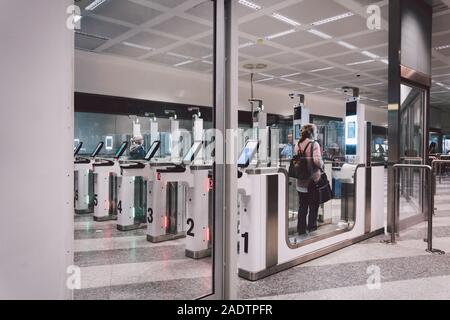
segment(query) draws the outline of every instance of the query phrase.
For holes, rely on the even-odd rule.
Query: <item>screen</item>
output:
[[[295,126],[295,135],[294,139],[297,140],[299,140],[301,136],[301,126],[302,125],[298,124],[296,125]]]
[[[302,108],[300,107],[296,107],[294,110],[294,120],[301,120],[302,118]]]
[[[91,155],[91,157],[96,157],[99,153],[103,147],[104,143],[102,142],[100,142],[95,149]]]
[[[200,148],[202,144],[201,142],[195,142],[188,152],[185,156],[183,160],[184,163],[189,163],[193,161],[200,150]]]
[[[347,102],[346,107],[346,116],[356,116],[357,114],[357,106],[358,102],[356,101],[352,101],[354,102]]]
[[[144,159],[144,160],[149,161],[154,157],[160,146],[160,141],[155,141],[151,146]]]
[[[128,145],[128,143],[127,142],[123,142],[117,151],[115,155],[115,158],[120,158],[122,156],[126,149]]]
[[[356,138],[356,123],[354,122],[349,122],[348,125],[348,139],[352,139]]]
[[[253,140],[249,140],[251,141],[248,141],[239,158],[238,162],[238,166],[241,167],[248,167],[252,159],[256,153],[259,145],[257,141]]]
[[[113,148],[113,138],[112,136],[108,136],[105,138],[105,142],[106,146],[105,145],[106,150],[112,150]]]

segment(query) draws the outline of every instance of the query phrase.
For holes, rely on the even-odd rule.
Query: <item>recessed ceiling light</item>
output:
[[[300,23],[285,16],[277,13],[273,13],[272,16],[274,18],[278,20],[286,23],[291,25],[295,27],[297,27],[301,25]]]
[[[445,85],[439,82],[436,82],[436,85],[443,87],[445,87]]]
[[[378,59],[379,57],[379,56],[375,54],[368,51],[362,51],[361,53],[364,55],[368,56],[370,58],[374,59]]]
[[[213,62],[206,60],[202,60],[201,62],[205,64],[213,65]]]
[[[294,83],[297,82],[291,79],[281,77],[280,80],[286,81],[287,82]]]
[[[327,68],[322,68],[309,71],[311,73],[313,73],[323,71],[334,69],[334,67],[325,67]]]
[[[320,90],[318,91],[310,92],[310,94],[316,94],[325,92],[328,90]]]
[[[269,74],[261,73],[257,73],[260,75],[264,77],[270,78],[274,78],[275,76]]]
[[[182,59],[191,60],[192,58],[188,56],[183,55],[171,52],[168,52],[167,55]]]
[[[377,82],[379,83],[374,83],[365,85],[363,86],[368,87],[382,85],[385,83],[381,82]]]
[[[348,12],[343,14],[328,18],[315,22],[312,23],[313,26],[317,26],[332,22],[336,21],[349,17],[353,16],[355,14],[352,12]]]
[[[299,82],[299,84],[309,87],[313,87],[313,85],[303,82]]]
[[[308,29],[310,30],[306,30],[309,32],[324,39],[332,39],[332,36],[331,36],[327,34],[322,32],[315,29]]]
[[[174,65],[172,66],[177,67],[182,66],[188,64],[189,64],[193,62],[192,60],[186,60],[188,61],[181,62]]]
[[[239,0],[239,4],[243,5],[253,10],[260,10],[262,7],[256,4],[249,1],[243,0]]]
[[[256,43],[253,42],[249,42],[239,45],[239,49],[241,49],[252,46]]]
[[[271,78],[267,78],[255,81],[255,83],[257,83],[269,81],[275,79],[273,77]]]
[[[374,60],[365,60],[363,61],[356,62],[345,64],[348,66],[352,66],[364,64],[370,63],[376,61]]]
[[[202,59],[208,59],[214,56],[212,55],[214,54],[208,54],[210,55],[203,56]]]
[[[152,51],[154,49],[146,46],[145,46],[132,43],[128,42],[122,42],[123,45],[131,47],[140,49],[148,51]]]
[[[450,43],[449,45],[445,45],[436,47],[433,49],[438,50],[442,50],[450,48]]]
[[[342,41],[339,41],[336,43],[342,46],[351,50],[353,50],[357,49],[357,47],[346,42]]]
[[[388,65],[389,63],[388,59],[384,59],[380,60],[381,62]]]
[[[296,32],[296,29],[292,29],[285,31],[265,37],[265,39],[270,40],[277,38],[282,37],[289,34]]]
[[[94,10],[98,7],[105,2],[107,1],[105,0],[96,0],[94,1],[90,4],[87,6],[86,6],[85,10],[89,11],[93,11]]]
[[[302,73],[296,72],[298,73],[294,73],[281,76],[281,78],[285,78],[299,75]]]

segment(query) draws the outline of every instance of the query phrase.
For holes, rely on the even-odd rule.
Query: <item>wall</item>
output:
[[[66,26],[66,8],[74,2],[70,0],[43,0],[37,1],[16,0],[0,2],[0,37],[2,44],[0,67],[0,94],[2,98],[0,110],[2,146],[0,165],[0,195],[1,199],[0,220],[0,299],[70,299],[70,293],[66,288],[66,270],[73,260],[73,50],[74,42],[73,33]]]
[[[180,70],[175,72],[173,68],[107,55],[98,54],[75,50],[75,87],[78,92],[101,94],[141,99],[208,106],[212,106],[212,75],[202,74]],[[290,100],[288,90],[255,84],[255,96],[264,100],[264,104],[267,112],[285,115],[291,115],[293,105],[298,101]],[[342,118],[345,114],[345,102],[314,95],[307,95],[306,100],[307,105],[313,114],[323,115]],[[241,81],[239,95],[239,110],[250,110],[248,100],[250,93],[250,86],[249,82]],[[385,125],[387,121],[387,111],[372,108],[368,108],[369,120],[379,125]]]

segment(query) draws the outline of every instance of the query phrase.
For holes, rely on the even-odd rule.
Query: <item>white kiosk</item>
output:
[[[343,219],[347,219],[347,223],[325,234],[311,235],[300,242],[293,242],[288,233],[289,228],[288,199],[289,178],[287,170],[283,168],[259,168],[252,164],[252,159],[257,152],[259,141],[249,141],[241,154],[239,162],[239,178],[238,182],[239,194],[240,227],[239,248],[239,276],[248,280],[255,281],[281,271],[314,259],[384,232],[384,201],[383,197],[384,177],[384,167],[374,167],[370,165],[370,159],[361,153],[367,153],[365,139],[360,139],[357,143],[364,143],[356,148],[361,154],[357,153],[358,159],[369,162],[342,167],[342,178],[353,185],[353,193],[347,194],[345,211],[341,212]],[[366,125],[358,131],[367,139]],[[358,126],[360,120],[364,123],[364,119],[358,119],[354,126]]]
[[[81,141],[77,146],[74,152],[75,159],[74,166],[75,164],[74,181],[74,189],[75,211],[78,214],[84,214],[92,212],[92,204],[95,204],[95,198],[92,197],[93,191],[93,164],[97,156],[102,149],[105,143],[100,142],[89,157],[77,157],[78,154],[83,144]]]
[[[142,222],[145,222],[145,219],[139,219],[136,215],[136,185],[135,181],[136,177],[141,177],[146,181],[147,185],[151,183],[154,176],[153,174],[153,170],[150,166],[150,163],[158,151],[160,146],[160,141],[154,141],[147,153],[143,161],[131,161],[120,165],[121,172],[118,178],[117,191],[117,199],[118,203],[117,212],[117,229],[121,231],[128,231],[140,228]]]
[[[128,146],[128,142],[123,142],[117,150],[112,160],[108,159],[100,159],[93,164],[94,178],[94,221],[101,221],[116,220],[116,211],[118,206],[115,202],[117,194],[116,193],[115,181],[118,174],[120,174],[120,165],[119,160],[125,152]]]

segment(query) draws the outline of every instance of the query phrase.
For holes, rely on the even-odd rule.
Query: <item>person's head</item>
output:
[[[307,139],[316,139],[318,134],[317,131],[317,127],[313,124],[308,124],[304,126],[303,126],[301,130],[301,137],[300,142],[302,142],[306,140]]]
[[[133,137],[133,143],[138,145],[142,145],[144,141],[143,137],[141,136],[137,136]]]
[[[293,134],[288,134],[288,142],[289,144],[293,144]]]
[[[436,143],[435,142],[431,142],[430,147],[430,149],[435,149],[436,147]]]

